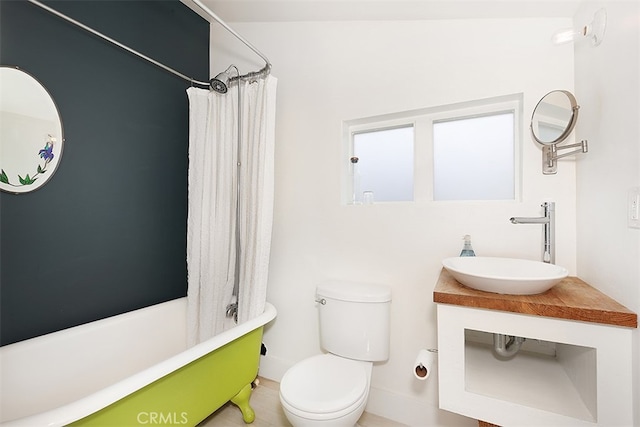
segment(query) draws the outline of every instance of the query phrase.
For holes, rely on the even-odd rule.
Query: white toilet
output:
[[[373,362],[387,360],[389,353],[389,328],[391,293],[388,287],[380,285],[333,281],[317,285],[316,295],[319,311],[320,344],[328,353],[307,358],[290,368],[282,378],[280,386],[280,400],[287,418],[294,427],[353,427],[363,413],[368,399]]]

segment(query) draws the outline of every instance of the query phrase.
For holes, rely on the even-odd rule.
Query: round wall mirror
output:
[[[572,93],[562,90],[555,90],[545,95],[537,104],[533,112],[531,122],[531,130],[533,138],[539,143],[545,145],[550,145],[557,144],[565,140],[569,135],[575,126],[577,119],[579,106],[577,105],[576,100]]]
[[[53,175],[62,157],[64,139],[61,118],[54,101],[43,85],[31,75],[16,67],[0,66],[0,138],[0,190],[16,194],[30,192],[44,185]]]

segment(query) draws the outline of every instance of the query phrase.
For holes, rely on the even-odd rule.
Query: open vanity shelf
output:
[[[631,393],[632,345],[632,329],[637,327],[637,315],[576,277],[568,277],[546,293],[535,295],[503,295],[474,290],[461,285],[443,268],[433,294],[433,299],[438,305],[438,331],[440,408],[499,425],[539,426],[544,425],[590,426],[601,425],[631,425],[633,421],[633,402]],[[492,352],[492,338],[494,333],[528,338],[524,346],[513,358],[500,359]]]

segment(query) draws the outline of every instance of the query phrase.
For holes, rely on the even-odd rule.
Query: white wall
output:
[[[550,45],[550,36],[556,29],[572,25],[570,19],[553,19],[474,20],[229,23],[266,54],[273,63],[273,74],[279,78],[276,135],[276,186],[275,217],[268,299],[279,309],[276,321],[267,329],[264,341],[269,351],[261,366],[261,374],[278,380],[286,368],[305,357],[319,352],[314,290],[317,283],[328,278],[386,283],[393,288],[390,360],[375,367],[369,411],[412,425],[473,425],[471,421],[453,417],[437,409],[437,376],[420,383],[412,377],[412,364],[420,348],[436,348],[436,316],[431,294],[441,268],[440,259],[459,255],[463,234],[471,234],[476,254],[540,259],[542,230],[537,225],[512,225],[507,219],[512,216],[536,216],[541,214],[540,204],[547,199],[557,201],[557,262],[576,274],[575,193],[575,161],[561,161],[557,176],[542,176],[540,151],[528,134],[528,119],[537,101],[551,89],[574,89],[573,47]],[[424,202],[362,206],[341,206],[340,170],[342,159],[342,121],[370,116],[516,93],[524,93],[523,189],[521,202]],[[212,76],[234,62],[245,72],[263,67],[258,59],[217,25],[212,26]]]
[[[577,271],[581,278],[621,302],[636,313],[640,312],[640,230],[627,228],[626,217],[626,201],[628,189],[640,185],[640,3],[634,1],[586,2],[576,15],[575,23],[590,23],[595,11],[604,6],[607,12],[607,27],[604,40],[600,46],[594,48],[588,44],[575,44],[576,97],[582,106],[576,132],[579,138],[588,139],[590,152],[577,165]],[[636,328],[634,332],[635,348],[634,361],[635,425],[640,425],[640,333]],[[619,375],[630,375],[627,371]]]

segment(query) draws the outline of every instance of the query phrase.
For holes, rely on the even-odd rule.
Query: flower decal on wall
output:
[[[45,173],[49,164],[55,156],[53,152],[55,139],[52,135],[48,135],[45,147],[38,152],[39,157],[44,160],[44,164],[38,164],[36,172],[32,177],[28,172],[24,177],[18,174],[18,178],[19,184],[15,184],[10,182],[9,178],[5,172],[4,169],[0,170],[0,182],[1,182],[14,187],[18,187],[33,184],[38,179],[38,175]]]

